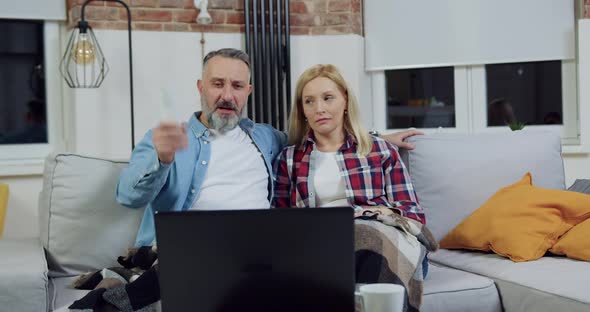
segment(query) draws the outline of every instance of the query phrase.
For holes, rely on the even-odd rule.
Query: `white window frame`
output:
[[[451,133],[507,132],[508,127],[487,127],[487,91],[485,65],[474,65],[472,66],[454,66],[455,102],[455,127],[449,128],[419,128],[426,133],[440,132]],[[576,145],[580,143],[577,89],[577,70],[575,61],[562,61],[562,92],[563,114],[563,125],[526,125],[527,129],[540,129],[558,131],[562,138],[562,145]],[[374,129],[390,132],[401,128],[387,128],[387,115],[381,112],[387,112],[386,101],[386,84],[384,71],[371,72],[372,96],[374,100]]]
[[[63,120],[63,97],[62,92],[63,84],[63,80],[59,72],[59,62],[61,59],[61,31],[60,22],[52,21],[44,21],[44,53],[46,92],[46,111],[48,138],[48,143],[26,144],[7,144],[0,145],[0,176],[38,175],[43,173],[43,163],[46,156],[53,151],[61,149],[65,146]]]
[[[454,128],[419,128],[426,133],[442,132],[449,133],[469,133],[510,131],[508,127],[487,127],[487,104],[487,98],[485,65],[454,66],[455,102],[455,116],[456,120]],[[527,125],[525,129],[530,130],[540,129],[560,132],[564,153],[586,153],[590,146],[581,146],[580,115],[579,89],[578,72],[578,30],[577,19],[582,18],[584,10],[584,0],[576,1],[575,10],[575,42],[576,60],[562,60],[562,91],[563,125]],[[387,94],[385,76],[385,71],[370,71],[373,105],[373,129],[386,132],[401,130],[401,128],[387,128],[387,115],[386,98]],[[416,66],[416,68],[426,68],[429,66]]]

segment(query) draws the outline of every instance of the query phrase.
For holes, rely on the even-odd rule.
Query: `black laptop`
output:
[[[341,311],[354,311],[354,228],[352,207],[340,208],[276,209],[252,210],[165,212],[157,213],[155,218],[159,258],[161,299],[163,312],[190,311]]]

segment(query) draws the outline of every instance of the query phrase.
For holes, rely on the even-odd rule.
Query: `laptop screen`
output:
[[[193,211],[157,213],[155,218],[159,257],[161,298],[163,311],[283,311],[354,311],[354,239],[353,210],[348,207],[333,208],[277,209],[226,211]]]

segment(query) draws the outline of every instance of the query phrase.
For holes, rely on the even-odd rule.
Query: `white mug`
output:
[[[404,294],[405,290],[403,286],[395,284],[390,284],[383,283],[379,284],[367,284],[359,287],[359,291],[355,292],[355,296],[360,297],[361,309],[362,312],[402,312],[404,304]]]

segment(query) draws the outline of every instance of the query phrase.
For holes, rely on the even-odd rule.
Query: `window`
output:
[[[481,66],[468,66],[458,67],[458,70],[469,74],[471,78],[470,85],[485,90],[485,98],[479,103],[486,103],[485,113],[486,117],[486,125],[478,125],[488,127],[507,126],[520,123],[524,125],[563,125],[562,61],[543,61],[536,62],[497,64]],[[392,70],[385,71],[387,108],[387,128],[455,128],[455,123],[454,72],[453,67]],[[479,68],[483,68],[485,75],[482,80],[476,77]]]
[[[455,127],[454,94],[454,72],[452,67],[394,70],[385,71],[387,99],[387,128],[406,128],[411,127],[422,128]]]
[[[0,20],[0,33],[4,34],[3,39],[0,43],[0,110],[4,112],[0,116],[0,144],[14,144],[47,143],[47,124],[44,64],[43,23],[38,21],[6,20]]]
[[[450,132],[456,131],[467,132],[496,131],[508,126],[549,126],[560,132],[565,143],[577,144],[577,122],[576,73],[574,61],[542,61],[531,62],[413,69],[390,70],[373,73],[373,94],[384,99],[385,104],[382,108],[377,100],[375,110],[387,112],[385,120],[380,120],[382,115],[376,114],[375,129],[403,129],[411,127],[426,129],[443,129]],[[382,78],[384,83],[378,83]]]
[[[60,27],[58,22],[21,19],[0,19],[0,31],[3,39],[0,43],[0,111],[0,168],[0,175],[38,174],[42,172],[43,159],[52,151],[61,148],[64,143],[63,137],[62,98],[61,94],[62,84],[58,69],[60,58]]]
[[[562,89],[561,61],[547,61],[545,62],[534,62],[486,65],[487,111],[487,126],[502,126],[520,123],[524,125],[563,124]]]

